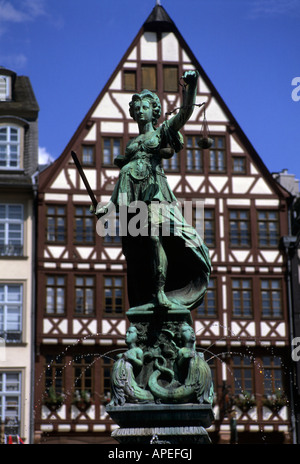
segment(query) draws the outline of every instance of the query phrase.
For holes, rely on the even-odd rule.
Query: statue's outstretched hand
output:
[[[95,205],[91,205],[89,210],[90,210],[91,213],[96,215],[98,219],[99,218],[100,218],[106,214],[107,214],[108,210],[108,207],[100,204],[99,203],[96,209],[94,206]]]
[[[108,213],[108,207],[103,205],[98,205],[97,209],[96,207],[95,215],[99,218],[100,218],[106,214]]]

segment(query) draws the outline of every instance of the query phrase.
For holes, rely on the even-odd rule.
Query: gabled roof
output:
[[[218,103],[234,127],[241,141],[252,156],[255,162],[263,174],[268,180],[277,192],[279,195],[286,197],[290,195],[274,178],[256,151],[248,138],[241,128],[237,121],[210,79],[200,64],[173,21],[161,5],[157,4],[154,8],[144,24],[144,30],[153,31],[170,32],[174,32],[181,44],[190,57],[196,68],[218,102]]]
[[[227,117],[233,129],[259,169],[264,177],[281,198],[286,198],[290,196],[286,190],[275,180],[266,166],[241,128],[221,96],[208,76],[200,64],[173,21],[161,5],[157,4],[153,9],[120,61],[110,78],[93,104],[65,149],[62,155],[40,175],[40,187],[45,188],[48,182],[51,180],[52,176],[63,163],[64,158],[69,156],[80,131],[85,128],[96,107],[102,99],[111,84],[115,78],[120,68],[125,62],[134,46],[145,31],[162,32],[173,32],[177,38],[181,46],[185,51],[202,78],[224,113]]]

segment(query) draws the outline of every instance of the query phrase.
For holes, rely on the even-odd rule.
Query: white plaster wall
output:
[[[154,32],[146,32],[142,35],[140,43],[141,53],[141,59],[145,61],[149,60],[153,61],[157,60],[157,34]]]
[[[162,36],[162,57],[163,61],[179,61],[179,46],[178,41],[174,34],[175,33],[169,32],[167,33],[163,33]]]

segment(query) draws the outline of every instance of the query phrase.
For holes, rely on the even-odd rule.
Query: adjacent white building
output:
[[[26,444],[32,442],[33,407],[34,343],[35,265],[35,213],[36,185],[35,178],[38,162],[38,106],[28,77],[16,75],[13,71],[0,67],[0,338],[0,419],[2,440],[7,442],[9,438],[15,442],[20,439]]]

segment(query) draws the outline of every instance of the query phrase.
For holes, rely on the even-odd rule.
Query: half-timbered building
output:
[[[36,418],[35,427],[43,442],[107,442],[115,426],[104,410],[110,394],[110,369],[114,359],[125,347],[124,339],[127,323],[126,265],[119,236],[100,237],[96,231],[96,221],[89,211],[91,202],[71,156],[72,149],[77,153],[98,202],[109,199],[120,172],[112,162],[118,154],[122,154],[129,139],[138,135],[137,126],[129,114],[129,104],[132,94],[145,88],[156,91],[161,100],[163,109],[160,123],[181,105],[182,91],[180,78],[185,70],[198,69],[200,76],[196,104],[205,103],[205,114],[213,144],[210,149],[200,149],[197,142],[203,128],[204,106],[195,106],[193,115],[182,131],[185,143],[184,149],[165,162],[163,166],[170,185],[178,200],[204,203],[204,239],[210,250],[213,268],[208,291],[203,304],[193,312],[198,349],[203,351],[213,370],[215,389],[215,421],[209,432],[214,443],[228,443],[235,424],[239,442],[289,442],[291,422],[287,405],[289,393],[289,330],[284,256],[279,247],[280,237],[287,234],[287,202],[289,195],[272,176],[196,58],[163,7],[156,5],[59,158],[40,174],[38,200],[38,279],[37,292]]]

